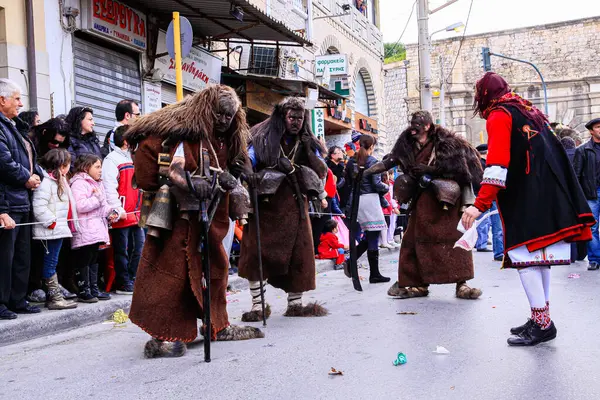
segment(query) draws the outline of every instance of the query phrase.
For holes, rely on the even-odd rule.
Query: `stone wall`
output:
[[[445,101],[446,126],[463,133],[471,141],[478,144],[481,132],[485,130],[485,122],[477,118],[472,118],[473,89],[476,82],[483,74],[481,52],[483,47],[489,47],[492,52],[532,62],[541,70],[547,85],[549,120],[568,124],[586,136],[584,125],[590,118],[600,116],[600,65],[594,58],[600,43],[600,17],[584,19],[470,36],[466,36],[459,51],[460,37],[432,42],[432,89],[438,92],[440,85],[440,60],[447,83]],[[528,99],[544,111],[542,85],[539,77],[533,68],[525,64],[492,56],[492,69],[504,77],[516,92]],[[417,45],[408,45],[407,49],[408,71],[408,100],[411,112],[419,108]],[[439,96],[434,96],[434,118],[439,118]]]
[[[407,80],[407,69],[404,62],[397,62],[384,66],[384,87],[385,105],[384,112],[387,135],[386,141],[383,145],[386,153],[390,151],[401,132],[408,126],[408,110],[409,108],[407,99],[408,95]]]

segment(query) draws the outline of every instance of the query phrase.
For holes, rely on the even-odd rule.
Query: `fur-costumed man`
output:
[[[316,303],[302,305],[302,293],[316,288],[314,247],[310,221],[308,214],[307,188],[302,181],[301,168],[308,168],[321,184],[327,173],[327,167],[321,156],[325,150],[311,130],[309,114],[303,99],[290,97],[276,106],[270,118],[252,128],[249,154],[255,173],[254,185],[260,186],[264,183],[258,178],[265,169],[275,170],[286,175],[275,191],[271,196],[260,196],[258,210],[259,210],[264,276],[273,287],[284,290],[288,295],[288,305],[284,316],[321,316],[327,314],[327,310]],[[243,314],[242,321],[257,321],[262,318],[257,249],[257,242],[255,220],[251,217],[245,228],[239,264],[239,275],[249,280],[253,303],[251,311]],[[269,316],[271,310],[267,307],[265,317]],[[290,161],[294,165],[290,173]]]
[[[365,171],[365,175],[382,172],[396,165],[405,173],[395,183],[395,195],[401,203],[410,202],[408,227],[401,244],[398,276],[398,280],[388,291],[389,296],[402,299],[428,296],[430,284],[456,284],[456,297],[464,299],[476,299],[482,294],[481,290],[469,287],[466,282],[474,277],[473,254],[452,247],[461,236],[457,228],[463,210],[474,202],[472,184],[481,181],[482,171],[477,152],[466,140],[433,123],[430,112],[418,111],[412,115],[411,124],[399,137],[391,153],[380,163]],[[445,189],[449,189],[449,193],[444,193]]]
[[[167,177],[173,201],[177,201],[177,206],[172,206],[172,231],[162,230],[159,238],[148,235],[140,261],[129,318],[153,337],[144,348],[147,357],[184,355],[186,343],[195,340],[198,334],[197,320],[203,318],[202,259],[197,247],[201,239],[201,225],[195,200],[209,200],[213,189],[205,178],[209,168],[227,170],[234,175],[239,175],[247,158],[247,142],[249,134],[245,113],[234,90],[226,86],[214,85],[182,101],[142,117],[128,130],[127,139],[134,150],[135,177],[138,187],[147,192],[157,192]],[[230,197],[226,192],[221,199],[209,229],[209,247],[211,275],[211,338],[218,341],[251,339],[264,336],[257,328],[230,325],[226,308],[226,293],[228,277],[228,258],[222,243],[230,224]],[[161,168],[157,161],[167,153],[171,161]]]
[[[554,339],[558,332],[550,316],[550,291],[551,265],[567,265],[571,263],[571,243],[591,240],[591,228],[595,221],[564,148],[550,127],[545,115],[528,101],[512,92],[507,82],[501,76],[489,71],[476,85],[474,112],[486,120],[486,127],[489,137],[487,163],[481,187],[474,205],[468,208],[463,215],[463,225],[467,228],[497,200],[498,209],[502,218],[505,242],[503,268],[514,268],[518,270],[521,282],[530,304],[531,316],[524,325],[512,328],[508,344],[515,346],[530,346]]]

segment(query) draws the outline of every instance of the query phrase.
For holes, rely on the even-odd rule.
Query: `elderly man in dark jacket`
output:
[[[573,161],[573,165],[576,175],[596,221],[600,220],[600,202],[599,198],[600,188],[600,118],[594,118],[585,125],[591,136],[589,141],[576,149]],[[596,270],[600,269],[600,242],[598,222],[592,228],[592,241],[588,242],[588,250],[589,270]]]
[[[27,137],[22,135],[17,128],[14,120],[18,114],[18,110],[22,107],[20,89],[15,83],[7,79],[0,79],[0,172],[0,214],[6,214],[18,225],[30,222],[31,202],[31,191],[37,188],[40,184],[42,175],[35,162],[36,156],[33,144]],[[25,299],[30,269],[30,252],[31,232],[29,226],[17,226],[14,230],[0,229],[0,319],[17,319],[17,313],[38,313],[41,309],[29,305]],[[9,222],[8,227],[14,225]]]

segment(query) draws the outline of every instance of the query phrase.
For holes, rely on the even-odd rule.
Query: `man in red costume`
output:
[[[489,72],[477,82],[474,107],[476,113],[485,119],[489,140],[487,163],[481,188],[474,204],[465,211],[462,221],[465,228],[471,227],[476,218],[489,209],[495,199],[503,222],[505,243],[503,268],[517,268],[531,307],[531,318],[523,325],[510,330],[514,337],[507,339],[510,346],[529,346],[554,339],[557,331],[549,312],[550,265],[570,265],[570,242],[590,240],[594,219],[565,152],[544,115],[528,101],[513,93],[505,80],[494,72]]]

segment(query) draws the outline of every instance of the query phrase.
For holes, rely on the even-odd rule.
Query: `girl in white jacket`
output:
[[[47,308],[53,310],[58,310],[76,308],[78,304],[64,299],[60,289],[56,273],[56,268],[63,239],[73,237],[67,219],[76,217],[75,204],[66,177],[71,165],[71,155],[66,149],[52,149],[41,159],[40,164],[44,170],[44,178],[41,184],[33,193],[33,209],[35,221],[42,223],[33,226],[33,239],[42,241],[45,252],[43,260],[42,278],[47,291]]]

